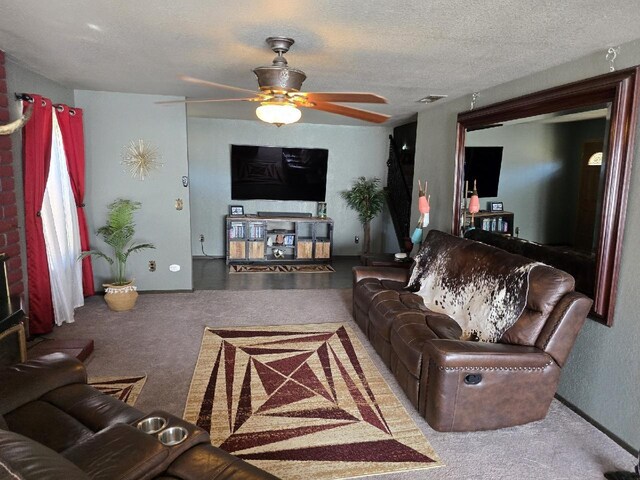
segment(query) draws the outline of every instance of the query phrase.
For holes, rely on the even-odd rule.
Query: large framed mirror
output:
[[[594,299],[592,316],[606,325],[612,326],[614,312],[633,150],[640,66],[553,88],[458,114],[453,217],[452,231],[496,245],[569,271],[576,279],[576,288]],[[470,218],[466,202],[475,179],[482,206],[488,208]],[[534,258],[542,251],[542,258]],[[568,260],[572,267],[565,267]]]

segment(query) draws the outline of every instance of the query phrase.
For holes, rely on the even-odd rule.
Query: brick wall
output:
[[[21,261],[20,238],[18,228],[18,215],[16,195],[16,187],[14,179],[14,166],[11,139],[10,135],[0,135],[0,252],[8,254],[7,271],[10,290],[12,295],[19,295],[23,293],[23,275],[21,267]],[[5,61],[4,52],[0,50],[0,125],[9,122],[8,97],[5,70]]]

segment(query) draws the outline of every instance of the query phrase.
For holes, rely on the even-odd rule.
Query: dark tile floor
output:
[[[278,289],[329,289],[352,288],[352,267],[360,264],[359,256],[337,256],[332,259],[332,266],[336,271],[332,273],[243,273],[229,274],[229,267],[225,264],[225,260],[220,258],[193,257],[193,280],[194,290],[255,290]]]

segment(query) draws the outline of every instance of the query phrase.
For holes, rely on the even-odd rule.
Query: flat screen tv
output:
[[[311,148],[295,148],[231,145],[231,199],[236,200],[263,199],[270,200],[284,200],[325,201],[328,154],[328,150]]]
[[[498,190],[503,150],[503,146],[492,146],[490,147],[465,147],[464,179],[468,182],[469,190],[473,189],[474,180],[478,181],[477,182],[478,197],[494,197],[498,196]]]

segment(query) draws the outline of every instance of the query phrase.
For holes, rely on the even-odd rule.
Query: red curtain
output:
[[[53,327],[53,312],[48,264],[42,222],[40,214],[49,171],[52,135],[52,105],[50,100],[37,95],[30,95],[33,99],[33,114],[23,129],[23,170],[25,217],[25,227],[27,254],[27,264],[29,299],[29,326],[31,334],[42,334],[50,332]],[[23,108],[28,108],[29,102],[24,101]]]
[[[56,114],[61,131],[72,189],[77,209],[81,246],[83,251],[89,250],[89,239],[86,219],[84,211],[85,173],[84,139],[83,132],[83,110],[76,108],[70,108],[65,105],[56,105]],[[83,261],[82,268],[84,297],[95,295],[91,258],[87,256]]]

